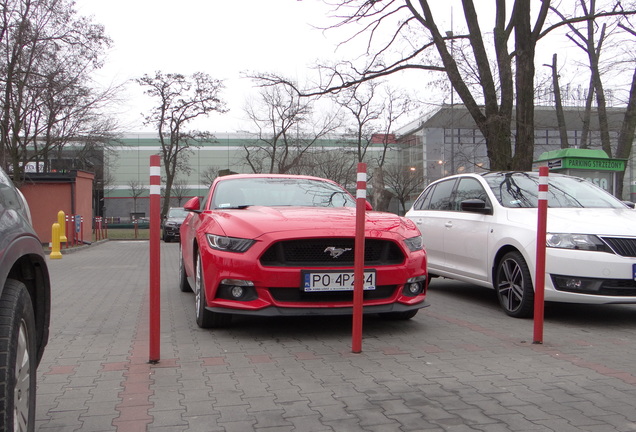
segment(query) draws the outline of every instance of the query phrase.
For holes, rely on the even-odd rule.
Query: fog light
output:
[[[240,286],[232,286],[230,291],[233,298],[237,299],[241,298],[244,294],[244,288]]]
[[[426,275],[410,278],[409,278],[404,285],[402,292],[404,295],[412,297],[419,295],[424,292],[425,289]]]
[[[412,283],[408,284],[408,290],[411,294],[415,295],[420,292],[421,288],[420,283]]]
[[[604,279],[583,278],[574,276],[558,275],[551,275],[552,281],[555,288],[560,291],[595,294],[598,294],[604,282]]]
[[[237,279],[223,279],[217,292],[217,296],[218,298],[236,301],[249,301],[257,299],[257,294],[252,281]]]

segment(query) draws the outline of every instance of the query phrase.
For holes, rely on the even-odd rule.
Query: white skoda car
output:
[[[537,172],[496,172],[498,173],[456,175],[441,179],[429,185],[405,215],[419,226],[428,256],[429,277],[441,276],[495,289],[502,307],[508,315],[515,317],[529,317],[533,315],[536,250],[538,178]],[[549,178],[545,294],[545,301],[606,304],[615,303],[636,303],[636,212],[610,194],[581,178],[550,173]]]

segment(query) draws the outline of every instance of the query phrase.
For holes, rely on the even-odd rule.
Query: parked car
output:
[[[32,228],[30,211],[24,197],[14,186],[10,178],[0,168],[0,384],[0,431],[33,431],[35,426],[35,415],[37,367],[41,359],[48,340],[50,313],[50,285],[48,269],[43,252],[42,244]]]
[[[501,306],[508,315],[515,317],[528,317],[533,315],[536,252],[538,185],[539,178],[537,172],[495,172],[482,175],[470,174],[451,176],[432,183],[422,192],[406,215],[420,228],[428,256],[429,276],[441,276],[495,289]],[[636,303],[636,212],[607,192],[584,179],[551,173],[549,177],[545,294],[545,301],[583,303]]]
[[[227,326],[235,314],[270,316],[352,314],[353,293],[355,218],[355,199],[342,187],[330,180],[306,176],[253,174],[249,175],[232,175],[216,178],[203,202],[194,197],[184,206],[190,213],[181,227],[180,287],[183,292],[194,288],[197,323],[201,328]],[[426,304],[426,254],[422,247],[420,234],[413,222],[389,213],[367,211],[365,232],[364,313],[377,313],[392,319],[410,319]]]
[[[175,208],[170,208],[166,216],[163,221],[162,225],[163,233],[163,241],[167,243],[173,240],[180,240],[180,227],[188,213],[184,208],[180,207],[173,207]]]

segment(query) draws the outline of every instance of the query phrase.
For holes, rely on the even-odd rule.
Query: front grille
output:
[[[310,303],[323,302],[353,302],[353,291],[345,291],[313,292],[307,293],[296,287],[289,288],[270,288],[269,290],[272,296],[276,301],[283,302],[306,302]],[[363,293],[363,300],[374,300],[392,298],[397,287],[396,285],[388,285],[386,286],[377,286],[375,290],[365,290]]]
[[[627,257],[636,257],[636,238],[629,238],[607,237],[600,237],[616,254]]]
[[[285,266],[296,267],[300,266],[323,267],[354,267],[354,238],[318,238],[316,239],[291,240],[274,243],[260,258],[261,264],[265,266]],[[394,265],[403,263],[405,258],[403,253],[399,246],[392,241],[377,239],[365,239],[365,266],[371,266]],[[328,252],[328,248],[342,249],[342,254],[335,258]]]

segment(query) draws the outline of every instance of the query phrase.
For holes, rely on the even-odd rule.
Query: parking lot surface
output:
[[[194,296],[178,291],[178,244],[161,244],[161,362],[149,364],[149,312],[149,243],[142,241],[110,241],[62,256],[62,260],[49,260],[53,293],[51,338],[38,372],[37,431],[126,431],[383,431],[635,431],[636,423],[636,306],[547,305],[543,344],[533,344],[533,321],[508,318],[499,308],[493,292],[448,280],[433,280],[427,300],[432,304],[410,321],[387,321],[374,317],[364,317],[362,353],[351,353],[351,317],[271,318],[239,317],[230,329],[202,330],[194,322]]]

